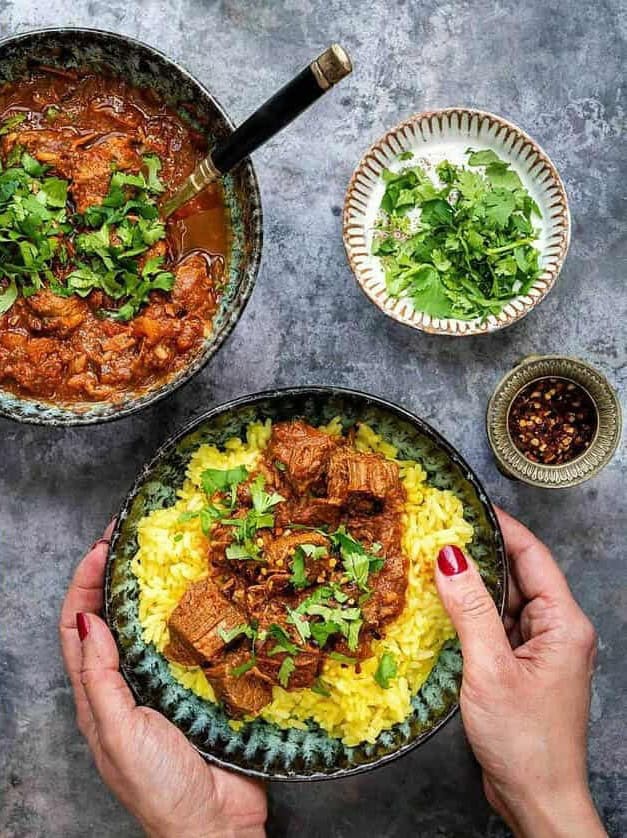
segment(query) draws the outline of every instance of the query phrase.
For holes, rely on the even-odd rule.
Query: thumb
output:
[[[501,665],[514,656],[513,655],[503,624],[490,594],[485,586],[475,565],[458,547],[450,545],[441,549],[438,556],[435,576],[439,594],[459,637],[464,658],[467,664],[485,666],[496,660]]]
[[[106,624],[94,614],[78,613],[76,617],[82,652],[81,680],[96,726],[100,730],[120,723],[123,717],[136,706],[131,692],[119,671],[119,656],[115,642]]]

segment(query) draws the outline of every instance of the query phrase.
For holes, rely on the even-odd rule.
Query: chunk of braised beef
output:
[[[212,686],[218,699],[225,707],[227,711],[232,717],[237,718],[247,715],[257,715],[272,699],[272,687],[268,680],[263,678],[254,668],[235,676],[233,671],[250,661],[251,653],[249,649],[243,648],[226,651],[219,661],[209,666],[204,667],[205,675]]]
[[[213,579],[208,578],[190,586],[168,620],[171,642],[165,650],[166,657],[181,663],[182,652],[184,648],[186,657],[194,657],[199,660],[210,661],[219,656],[225,647],[225,643],[220,634],[221,630],[228,631],[245,622],[245,615],[220,590]]]
[[[365,622],[372,627],[378,628],[389,622],[397,616],[403,608],[408,582],[408,561],[402,553],[398,552],[390,554],[385,557],[384,571],[372,575],[369,582],[372,593],[370,598],[364,603],[362,611]]]
[[[301,420],[293,421],[276,423],[273,427],[272,435],[268,447],[268,460],[280,464],[276,467],[284,471],[285,478],[295,493],[300,495],[310,492],[323,495],[325,488],[327,466],[331,455],[343,441],[315,428]]]
[[[328,469],[328,497],[348,507],[350,511],[372,513],[381,511],[387,498],[400,493],[401,487],[398,466],[393,462],[376,453],[363,453],[345,446],[331,454]]]
[[[257,651],[256,660],[256,668],[263,676],[268,678],[275,684],[280,684],[279,671],[286,657],[292,657],[294,668],[285,684],[281,684],[285,689],[290,690],[309,687],[314,683],[320,671],[323,660],[321,650],[310,645],[304,651],[300,651],[296,654],[280,653],[273,655],[267,654],[277,645],[270,639]]]
[[[325,498],[313,497],[309,498],[303,498],[293,502],[282,504],[277,508],[276,517],[276,524],[282,527],[287,527],[291,524],[312,527],[325,527],[333,531],[339,526],[342,510],[341,504],[331,499]]]

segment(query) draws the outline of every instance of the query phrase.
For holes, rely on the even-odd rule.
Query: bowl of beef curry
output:
[[[192,200],[166,221],[161,208],[217,140],[232,131],[232,123],[209,92],[181,68],[154,49],[127,38],[97,31],[68,29],[30,33],[4,41],[0,55],[0,414],[22,421],[58,424],[92,423],[120,417],[158,400],[191,377],[218,349],[244,309],[256,277],[261,251],[261,207],[256,177],[249,161]]]
[[[502,613],[506,592],[506,558],[496,516],[479,482],[463,459],[436,431],[408,411],[365,393],[326,387],[303,387],[248,396],[210,410],[169,440],[142,471],[119,514],[108,557],[105,592],[105,615],[119,647],[122,672],[138,701],[159,711],[177,725],[206,759],[251,775],[290,780],[342,777],[382,765],[426,741],[454,714],[458,704],[462,663],[458,640],[436,592],[433,566],[443,544],[458,544],[473,558]]]

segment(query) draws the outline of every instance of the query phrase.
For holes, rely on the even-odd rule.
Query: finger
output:
[[[436,582],[439,594],[459,637],[465,661],[471,665],[477,665],[483,668],[492,661],[501,667],[504,662],[512,659],[512,653],[503,624],[490,594],[486,588],[474,563],[466,557],[458,547],[448,546],[440,551],[436,565]]]
[[[136,706],[131,692],[119,671],[119,655],[114,639],[104,621],[93,614],[78,614],[77,623],[81,640],[82,657],[81,680],[99,737],[123,724],[124,717]]]
[[[508,577],[508,597],[505,612],[507,617],[513,621],[517,621],[520,614],[525,603],[525,599],[520,589],[516,578],[510,573]]]
[[[573,598],[565,577],[546,546],[522,524],[502,510],[497,509],[497,514],[504,536],[506,549],[511,563],[512,576],[524,598],[529,600],[539,597],[547,597],[555,600],[572,602]]]
[[[81,682],[80,676],[82,657],[79,638],[76,629],[76,612],[95,612],[100,610],[102,606],[104,569],[109,539],[115,522],[111,521],[102,539],[95,544],[77,567],[62,608],[59,626],[61,646],[64,665],[72,686],[76,706],[77,722],[80,730],[89,740],[93,732],[93,721],[89,707]]]

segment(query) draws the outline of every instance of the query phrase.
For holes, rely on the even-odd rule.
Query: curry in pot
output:
[[[189,203],[165,225],[158,210],[164,198],[173,193],[207,152],[206,139],[159,100],[153,91],[136,89],[121,80],[49,68],[23,81],[5,85],[0,91],[0,385],[22,396],[66,403],[93,401],[121,401],[126,395],[155,388],[189,364],[210,332],[224,280],[228,255],[228,221],[221,187],[215,184]]]

